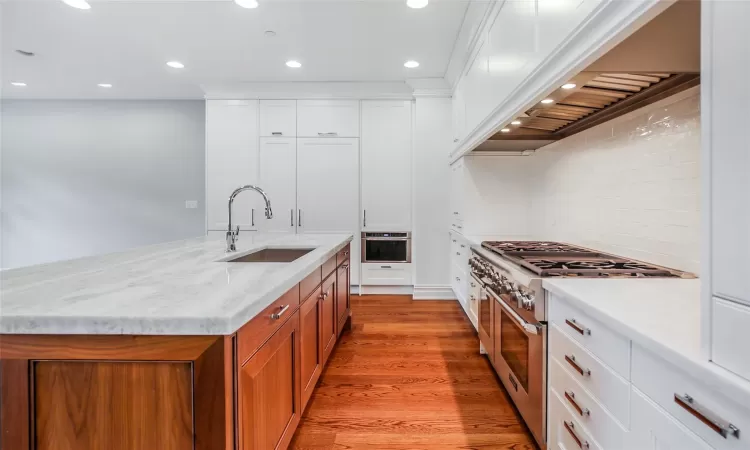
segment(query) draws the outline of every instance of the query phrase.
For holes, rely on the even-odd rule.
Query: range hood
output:
[[[536,149],[626,114],[700,84],[700,1],[680,0],[627,38],[569,81],[574,87],[567,89],[559,86],[546,97],[552,99],[552,103],[538,103],[530,107],[513,120],[517,125],[505,125],[505,132],[500,131],[474,150],[485,151],[516,152]]]

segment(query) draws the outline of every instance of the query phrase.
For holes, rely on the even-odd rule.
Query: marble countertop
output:
[[[729,393],[731,398],[741,399],[742,404],[750,404],[750,383],[704,359],[701,350],[701,279],[605,279],[545,278],[542,283],[545,289],[561,297],[638,345],[650,351],[718,390]]]
[[[226,335],[234,332],[350,242],[353,235],[338,234],[324,235],[284,235],[261,233],[243,233],[237,243],[236,257],[266,248],[315,248],[315,250],[290,263],[237,263],[221,262],[227,258],[224,238],[197,238],[139,248],[124,252],[4,271],[0,272],[0,333],[17,334],[200,335]]]

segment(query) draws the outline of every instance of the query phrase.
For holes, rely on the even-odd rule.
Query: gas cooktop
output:
[[[542,277],[572,277],[605,278],[694,278],[694,275],[625,258],[563,243],[540,241],[487,241],[482,243],[483,247],[521,266]]]

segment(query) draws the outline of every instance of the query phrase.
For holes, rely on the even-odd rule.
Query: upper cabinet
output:
[[[228,225],[228,197],[239,186],[256,183],[258,179],[258,100],[206,100],[206,209],[208,230],[226,230]],[[259,196],[246,192],[234,202],[233,211],[234,224],[244,230],[254,230],[258,221],[263,220],[263,209]]]
[[[297,134],[297,111],[296,100],[260,100],[260,137],[295,137]]]
[[[465,137],[465,107],[464,84],[462,79],[457,85],[454,91],[452,99],[452,118],[453,140],[454,144],[459,142]]]
[[[298,100],[297,105],[297,136],[302,137],[359,137],[359,101],[353,100]]]
[[[361,183],[362,197],[362,223],[364,231],[402,232],[411,230],[411,210],[412,154],[411,150],[412,138],[412,101],[362,101],[362,179]]]

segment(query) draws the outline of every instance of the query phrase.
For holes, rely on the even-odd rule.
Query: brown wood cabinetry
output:
[[[339,334],[349,319],[349,274],[348,251],[348,246],[331,258],[230,336],[22,335],[0,335],[0,450],[275,450],[287,448]],[[331,273],[323,281],[324,272]]]

